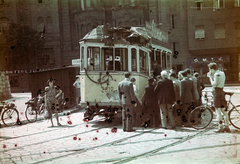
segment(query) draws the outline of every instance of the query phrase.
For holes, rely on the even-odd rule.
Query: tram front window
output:
[[[147,53],[141,50],[140,51],[140,72],[144,74],[148,75],[148,66]]]
[[[114,59],[113,53],[113,49],[111,48],[103,48],[102,51],[102,70],[108,70],[123,71],[127,71],[128,69],[128,52],[126,48],[116,48],[115,51],[115,57]]]
[[[84,66],[84,47],[82,47],[81,50],[81,68],[79,69],[83,70]]]
[[[88,70],[100,70],[100,52],[99,48],[95,47],[88,47],[87,51],[88,65]]]
[[[102,70],[113,70],[113,59],[114,61],[113,56],[113,49],[111,48],[103,48],[102,51]]]
[[[128,50],[125,48],[116,48],[115,51],[115,70],[118,71],[127,71],[128,69]]]

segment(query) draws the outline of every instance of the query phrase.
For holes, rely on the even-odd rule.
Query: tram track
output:
[[[208,128],[207,128],[195,134],[184,138],[180,140],[159,148],[146,152],[143,153],[135,156],[124,158],[126,159],[122,159],[117,162],[113,163],[116,164],[120,164],[129,162],[134,160],[138,158],[142,158],[143,157],[156,155],[157,153],[158,152],[165,149],[170,147],[175,146],[182,143],[194,138],[207,132],[213,128],[210,127]]]
[[[36,164],[49,161],[51,161],[57,159],[62,158],[73,155],[78,154],[84,153],[91,150],[98,148],[109,146],[117,146],[121,144],[117,144],[115,143],[120,143],[125,141],[131,138],[139,136],[152,131],[156,129],[151,129],[153,130],[143,132],[135,135],[117,140],[113,141],[100,145],[86,148],[82,149],[76,149],[60,151],[57,151],[54,153],[70,152],[69,154],[63,155],[57,157],[51,158],[44,160],[33,163]],[[187,141],[193,138],[205,133],[211,129],[212,128],[208,128],[191,136],[186,136],[178,141],[175,142],[159,148],[155,149],[151,151],[140,154],[136,156],[126,158],[122,159],[123,158],[119,159],[118,160],[116,163],[125,163],[138,158],[146,156],[151,156],[164,149],[169,147],[174,146]],[[93,162],[86,162],[89,163],[95,163],[95,161],[91,161]],[[109,160],[105,160],[106,163]],[[166,140],[165,138],[161,140]],[[73,151],[75,151],[75,152],[71,152]],[[115,161],[110,161],[113,162]]]
[[[39,134],[51,132],[61,130],[59,128],[63,128],[61,127],[60,127],[57,129],[49,130],[41,132],[33,133],[25,135],[18,136],[14,137],[2,136],[0,136],[0,139],[3,139],[4,141],[13,139],[25,137],[34,135],[38,135]],[[76,126],[80,126],[85,124],[88,122],[85,122],[81,123],[77,125],[65,127],[64,128],[72,127]],[[95,123],[99,121],[103,121],[104,119],[105,118],[100,118],[100,119],[89,122],[91,123]],[[37,127],[33,127],[31,128],[35,128]]]
[[[96,146],[80,149],[74,149],[58,151],[50,152],[51,153],[56,153],[69,152],[68,154],[59,156],[44,160],[36,162],[36,163],[40,163],[50,161],[48,160],[53,160],[76,154],[80,154],[94,149],[103,147],[108,146],[113,146],[111,145],[118,146],[123,144],[118,144],[125,141],[131,138],[136,137],[142,135],[146,133],[149,133],[156,129],[152,129],[152,130],[147,131],[127,137],[117,140],[109,142]],[[172,138],[170,139],[180,139],[180,140],[168,145],[156,149],[139,155],[122,159],[118,161],[115,162],[117,163],[125,163],[138,158],[146,156],[146,155],[149,156],[153,155],[162,150],[169,147],[174,146],[187,141],[195,137],[205,133],[211,129],[212,128],[208,128],[208,129],[203,130],[200,132],[191,136],[187,136]],[[9,149],[2,151],[0,151],[5,153],[12,150],[21,149],[28,146],[40,144],[51,141],[53,140],[48,140],[46,141],[44,141],[27,145],[20,147]],[[54,139],[54,140],[58,140],[64,138],[66,138],[70,136],[84,134],[101,129],[101,126],[100,128],[96,128],[86,132],[84,132],[73,134],[66,136],[61,137]],[[29,155],[25,155],[23,156],[41,155],[42,153],[31,154],[31,152]],[[160,139],[159,141],[163,140],[167,140],[165,138],[164,139]],[[14,158],[19,157],[21,156],[14,156]],[[100,118],[99,120],[95,120],[94,122],[101,120]],[[107,127],[111,127],[113,125],[111,125]],[[84,124],[86,123],[81,123]]]
[[[20,149],[25,147],[28,146],[36,145],[41,144],[43,143],[52,141],[52,139],[48,140],[46,140],[39,142],[30,144],[17,147],[9,149],[0,150],[0,153],[4,152],[8,152],[8,151]],[[61,137],[57,138],[54,138],[54,140],[57,140],[70,137],[71,136],[79,135],[88,133],[102,129],[101,128],[101,127],[99,128],[91,129],[91,130],[83,132],[71,134],[71,135]],[[109,126],[104,126],[107,128],[114,126],[109,124]],[[12,137],[11,139],[13,139]]]

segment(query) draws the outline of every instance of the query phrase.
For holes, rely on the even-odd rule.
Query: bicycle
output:
[[[45,110],[46,112],[44,99],[45,93],[43,96],[39,95],[38,97],[35,97],[31,99],[27,102],[25,103],[27,106],[25,111],[25,115],[27,119],[30,123],[36,122],[38,117],[44,115],[45,120],[46,119],[49,117],[45,115]],[[65,105],[68,100],[67,97],[64,103],[63,101],[64,95],[64,93],[62,93],[58,100],[59,102],[60,112],[62,111]],[[42,91],[42,92],[46,93],[43,91]]]
[[[193,128],[198,129],[203,129],[205,128],[212,122],[213,118],[213,112],[215,112],[215,107],[214,109],[213,103],[212,96],[207,95],[207,92],[211,92],[209,91],[205,91],[204,99],[206,103],[203,105],[197,107],[190,112],[188,119],[189,123]],[[235,106],[232,102],[231,99],[234,93],[232,92],[225,92],[225,97],[226,95],[230,96],[228,100],[227,101],[227,108],[226,106],[227,110],[231,104],[232,108],[228,112],[229,117],[229,121],[235,128],[240,129],[240,105]]]
[[[27,102],[25,103],[27,106],[25,111],[25,115],[27,120],[32,123],[36,121],[39,114],[40,115],[44,114],[45,105],[44,101],[44,97],[40,95],[37,97],[35,97],[31,99]]]
[[[4,124],[4,125],[8,126],[12,126],[16,125],[19,121],[19,113],[17,109],[16,108],[15,104],[13,103],[3,102],[2,100],[2,105],[0,105],[1,120]]]

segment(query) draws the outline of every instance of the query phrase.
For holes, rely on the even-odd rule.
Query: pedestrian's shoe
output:
[[[231,132],[229,127],[227,125],[225,128],[224,126],[224,131],[228,133],[230,133]]]
[[[225,129],[223,128],[221,128],[216,131],[214,132],[219,133],[224,133],[225,131]]]

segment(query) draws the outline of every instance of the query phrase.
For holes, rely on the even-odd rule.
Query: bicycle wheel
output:
[[[235,128],[240,129],[240,105],[238,105],[234,107],[229,111],[228,116],[229,114],[229,120],[230,122]]]
[[[3,123],[7,126],[11,126],[16,125],[16,124],[19,119],[19,115],[18,111],[14,108],[7,108],[7,110],[6,108],[2,114],[1,118]]]
[[[33,121],[34,123],[37,119],[37,111],[34,109],[36,108],[28,105],[25,111],[25,115],[27,120],[32,123]]]
[[[208,108],[204,106],[200,106],[191,111],[190,115],[189,113],[189,119],[188,117],[189,123],[193,128],[198,129],[203,129],[207,127],[211,122],[213,118],[213,114],[211,110]]]

